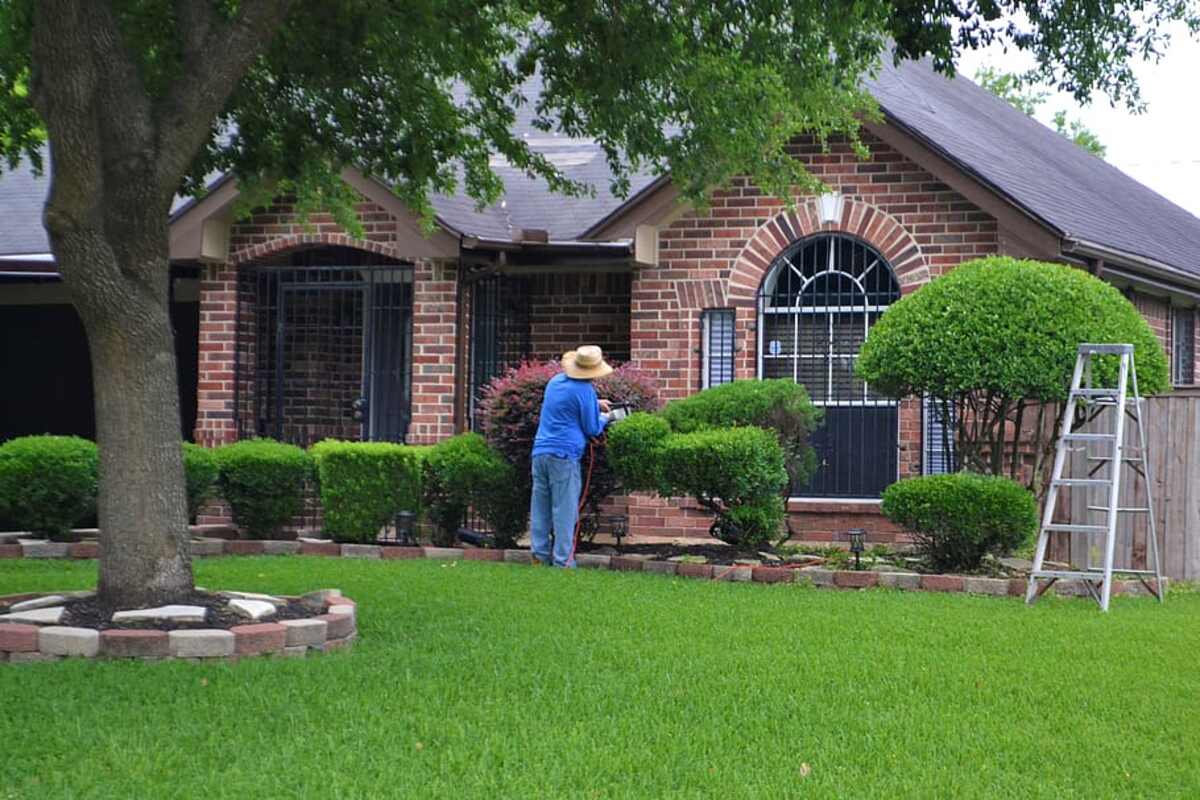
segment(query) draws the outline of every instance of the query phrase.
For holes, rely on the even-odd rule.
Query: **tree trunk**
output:
[[[100,454],[100,479],[98,511],[100,534],[99,600],[108,608],[128,608],[182,601],[193,591],[181,446],[181,429],[173,332],[169,316],[169,266],[164,254],[152,280],[139,278],[147,271],[106,267],[98,262],[112,258],[111,248],[93,248],[90,263],[74,263],[78,258],[60,259],[59,264],[87,333],[93,371],[97,438]],[[56,252],[76,252],[69,233]]]

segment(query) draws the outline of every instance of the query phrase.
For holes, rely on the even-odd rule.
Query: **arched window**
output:
[[[860,240],[840,234],[822,234],[798,241],[774,259],[759,294],[759,375],[764,378],[790,378],[805,386],[814,402],[825,409],[825,425],[812,437],[822,464],[807,486],[793,487],[793,495],[876,498],[896,477],[898,437],[896,402],[878,394],[854,375],[855,361],[873,323],[901,294],[893,270],[880,253]]]

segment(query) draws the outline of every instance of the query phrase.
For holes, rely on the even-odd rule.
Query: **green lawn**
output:
[[[716,584],[646,575],[583,571],[567,573],[485,563],[371,562],[309,558],[239,558],[199,561],[198,582],[208,587],[294,593],[338,586],[360,604],[360,639],[353,651],[314,658],[221,664],[86,662],[0,666],[0,797],[208,798],[537,797],[1197,797],[1200,791],[1200,594],[1174,594],[1165,605],[1119,597],[1107,617],[1086,601],[1049,598],[1030,610],[1011,599],[881,591],[830,592],[801,587]],[[0,593],[89,587],[95,578],[92,563],[0,561]]]

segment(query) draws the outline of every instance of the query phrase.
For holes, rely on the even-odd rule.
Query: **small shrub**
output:
[[[1038,524],[1036,500],[1030,492],[1009,479],[968,473],[958,473],[905,479],[889,486],[883,494],[882,511],[892,521],[903,526],[913,535],[917,549],[932,569],[939,571],[967,571],[977,569],[988,554],[1003,557],[1035,534]]]
[[[434,542],[443,546],[452,545],[468,511],[473,508],[493,529],[497,546],[508,547],[513,545],[526,528],[529,504],[529,494],[520,490],[521,484],[513,467],[491,448],[480,434],[468,432],[443,441],[427,450],[424,460],[424,502],[430,519],[435,525]]]
[[[215,495],[215,488],[219,471],[215,450],[207,448],[188,442],[183,442],[183,459],[189,520],[194,520],[200,508]]]
[[[311,446],[310,451],[316,472],[325,530],[335,541],[369,543],[376,541],[381,528],[390,523],[398,511],[407,510],[420,514],[421,506],[422,460],[425,449],[386,442],[350,442],[326,440]]]
[[[5,517],[21,528],[39,536],[47,536],[56,541],[72,541],[71,529],[79,521],[95,514],[98,485],[98,451],[93,442],[74,436],[27,436],[12,439],[0,446],[0,506]]]
[[[660,449],[671,433],[670,425],[661,415],[646,413],[636,413],[617,423],[609,426],[607,436],[607,460],[622,484],[628,491],[657,491],[662,484]]]
[[[785,457],[790,486],[805,484],[817,469],[817,458],[809,442],[810,433],[821,424],[822,411],[813,405],[804,387],[788,379],[740,380],[718,386],[667,404],[662,413],[674,431],[685,433],[708,429],[754,426],[774,432]]]
[[[222,494],[232,509],[235,522],[256,539],[270,538],[278,534],[280,528],[301,511],[306,480],[311,476],[311,460],[304,450],[296,446],[268,439],[247,439],[216,449],[219,470],[218,481]]]
[[[783,452],[774,434],[756,427],[741,427],[674,434],[664,439],[659,447],[660,494],[667,496],[683,494],[692,496],[699,504],[717,515],[710,531],[717,537],[731,544],[747,549],[765,546],[778,538],[785,511],[781,493],[788,481]]]

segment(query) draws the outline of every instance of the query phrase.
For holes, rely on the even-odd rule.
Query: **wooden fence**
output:
[[[1154,515],[1163,573],[1174,579],[1200,580],[1200,390],[1192,389],[1144,399],[1144,417]],[[1148,568],[1148,519],[1145,513],[1121,513],[1115,562],[1118,567],[1141,569]],[[1102,537],[1077,534],[1059,534],[1051,555],[1079,566],[1097,566],[1102,563]],[[1094,507],[1105,504],[1101,490],[1074,488],[1061,506],[1061,520],[1082,524],[1104,524],[1104,515]],[[1103,443],[1090,443],[1072,452],[1068,475],[1081,478],[1094,471],[1094,477],[1110,477],[1110,465],[1098,459],[1109,447]],[[1145,483],[1127,467],[1122,475],[1121,508],[1147,508]],[[1099,433],[1111,432],[1115,417],[1108,411],[1084,430]],[[1138,443],[1131,419],[1126,417],[1126,456],[1136,456]]]

